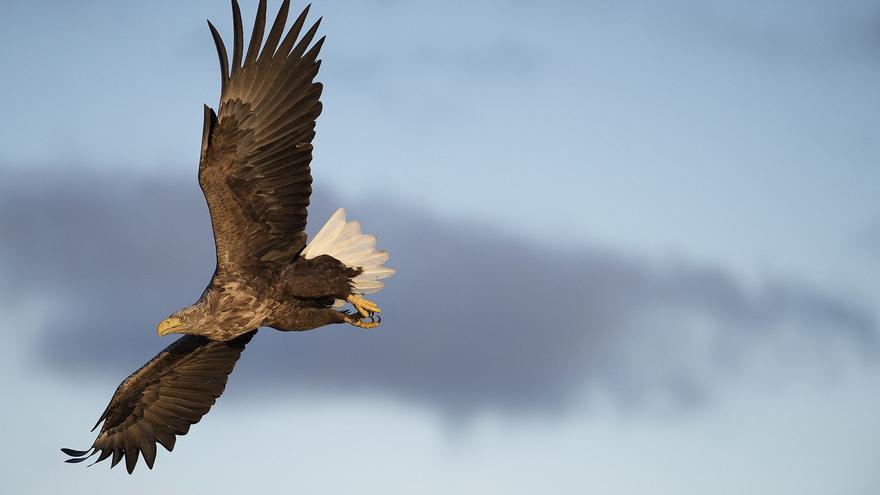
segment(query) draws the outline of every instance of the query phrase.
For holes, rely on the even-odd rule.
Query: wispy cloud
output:
[[[585,390],[602,389],[632,404],[659,393],[677,401],[701,400],[711,392],[692,360],[718,367],[728,342],[735,342],[748,353],[753,338],[791,327],[819,348],[829,339],[842,339],[859,347],[877,348],[876,324],[873,313],[828,294],[795,284],[768,283],[763,290],[748,291],[723,269],[686,264],[659,264],[589,246],[534,245],[485,225],[439,219],[392,201],[343,205],[393,254],[390,264],[400,270],[377,298],[383,308],[383,327],[370,332],[339,326],[298,334],[262,332],[244,356],[237,379],[256,393],[375,393],[414,402],[454,416],[489,409],[515,414],[565,411]],[[50,298],[64,303],[42,331],[38,357],[64,373],[114,373],[121,378],[168,342],[155,337],[155,322],[197,298],[213,270],[213,248],[207,211],[195,183],[84,175],[48,179],[25,175],[5,182],[0,203],[0,267],[4,273],[0,289],[8,298]],[[310,217],[314,230],[340,202],[336,199],[318,195]]]
[[[874,0],[861,0],[843,4],[834,1],[792,2],[786,0],[729,2],[725,0],[708,1],[680,0],[661,4],[639,1],[631,2],[630,7],[644,11],[653,18],[672,27],[677,25],[693,35],[758,57],[789,62],[825,63],[836,62],[853,57],[864,59],[872,56],[880,39],[880,6]]]

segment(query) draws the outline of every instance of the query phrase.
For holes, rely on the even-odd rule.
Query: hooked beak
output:
[[[182,326],[182,321],[178,318],[171,317],[159,323],[157,330],[159,336],[164,336],[170,333],[175,333],[176,329]]]

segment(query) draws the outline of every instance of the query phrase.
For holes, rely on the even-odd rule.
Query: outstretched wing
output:
[[[225,45],[213,25],[209,24],[220,60],[222,88],[218,117],[206,106],[199,174],[199,182],[207,200],[213,224],[219,271],[246,267],[261,261],[288,261],[296,257],[305,245],[305,229],[311,190],[310,166],[315,122],[322,109],[320,99],[322,84],[314,82],[320,66],[317,56],[324,40],[320,39],[309,49],[320,22],[320,18],[297,42],[309,9],[303,11],[282,40],[290,0],[285,0],[262,48],[266,14],[266,1],[261,0],[250,42],[242,64],[244,50],[240,10],[237,1],[233,0],[234,38],[232,64],[230,70]]]
[[[103,421],[103,425],[91,448],[83,451],[60,449],[72,457],[65,462],[81,462],[100,452],[97,462],[103,461],[112,455],[111,469],[125,456],[127,471],[132,474],[140,452],[149,468],[153,468],[157,441],[170,452],[174,448],[176,435],[185,435],[192,424],[199,422],[223,392],[228,378],[244,348],[257,331],[253,330],[230,341],[214,341],[200,336],[186,335],[178,339],[123,381],[116,390],[109,404],[94,427]]]

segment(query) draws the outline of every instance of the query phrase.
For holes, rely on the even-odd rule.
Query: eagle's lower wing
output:
[[[132,473],[140,453],[151,470],[155,459],[157,441],[169,451],[173,449],[177,435],[183,435],[208,412],[215,401],[224,391],[228,377],[245,347],[257,330],[253,330],[230,341],[214,341],[200,336],[186,335],[177,340],[124,380],[118,387],[95,427],[103,421],[103,426],[92,447],[84,451],[61,449],[73,458],[65,462],[81,462],[100,452],[97,462],[103,461],[112,455],[112,468],[125,456],[127,472]]]
[[[224,43],[214,27],[209,23],[220,59],[222,86],[218,116],[206,106],[199,174],[199,180],[210,210],[216,245],[219,270],[240,268],[266,260],[288,261],[296,257],[305,245],[305,229],[312,182],[310,171],[315,122],[322,109],[320,99],[322,84],[314,82],[320,65],[317,57],[324,38],[320,39],[309,49],[318,27],[320,19],[297,42],[308,12],[307,6],[282,40],[290,0],[285,0],[262,48],[267,2],[261,0],[251,39],[242,65],[243,43],[241,16],[237,2],[233,0],[234,28],[233,58],[230,70]]]

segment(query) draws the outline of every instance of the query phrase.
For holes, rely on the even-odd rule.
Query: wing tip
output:
[[[76,449],[63,448],[59,449],[64,453],[72,458],[64,460],[65,463],[80,463],[90,458],[96,454],[99,450],[96,446],[91,448],[83,451],[74,450]]]
[[[82,451],[68,448],[63,448],[59,449],[65,454],[72,457],[80,457],[86,455],[89,451],[89,449],[85,450]]]
[[[233,60],[231,70],[231,74],[234,74],[241,69],[241,63],[243,47],[243,27],[240,7],[237,0],[232,0],[233,20],[234,41],[233,46]]]

